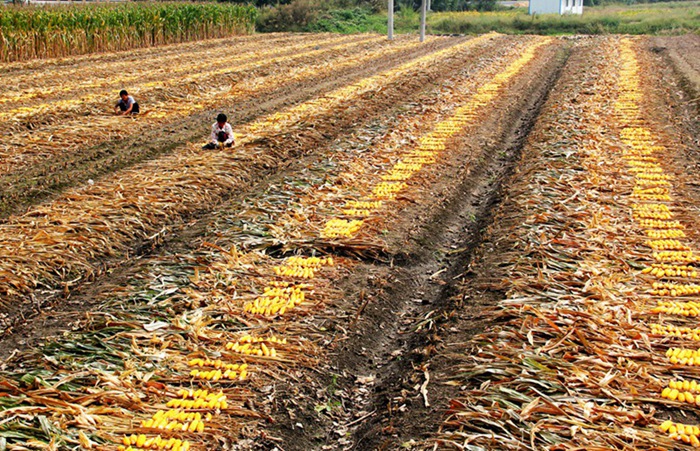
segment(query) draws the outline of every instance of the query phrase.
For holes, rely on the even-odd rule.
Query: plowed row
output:
[[[413,41],[402,39],[390,44],[380,38],[367,36],[333,37],[320,35],[311,37],[272,37],[250,42],[247,38],[240,38],[241,43],[224,40],[177,54],[171,53],[137,62],[124,63],[136,67],[127,69],[114,62],[106,62],[96,66],[56,67],[45,78],[19,74],[13,79],[13,71],[5,76],[21,89],[8,91],[0,99],[6,107],[0,117],[0,133],[3,137],[0,149],[0,200],[6,214],[52,191],[101,175],[151,156],[169,152],[174,146],[195,139],[204,139],[207,132],[201,124],[213,121],[212,108],[226,109],[233,120],[246,121],[253,115],[285,103],[307,100],[309,96],[362,77],[369,67],[378,70],[390,67],[401,59],[409,60],[450,43],[443,39],[432,40],[427,46],[419,46]],[[146,111],[137,121],[111,115],[117,92],[124,87],[131,91]]]
[[[239,189],[251,181],[252,170],[274,166],[296,154],[294,146],[300,144],[299,136],[288,135],[297,125],[313,118],[319,122],[334,120],[322,139],[327,139],[342,130],[343,121],[357,120],[360,115],[346,115],[349,110],[362,108],[364,115],[378,114],[396,95],[408,94],[431,76],[430,67],[447,72],[451,61],[454,68],[458,68],[462,59],[480,45],[467,41],[414,60],[324,95],[318,98],[258,119],[234,130],[242,136],[235,151],[202,152],[196,144],[188,145],[167,156],[105,178],[91,186],[66,193],[54,201],[34,208],[22,216],[12,217],[0,226],[0,241],[4,249],[15,249],[0,264],[0,292],[7,302],[39,287],[55,288],[62,285],[66,288],[97,272],[105,259],[128,251],[128,244],[167,227],[174,221],[208,204],[213,206],[228,192]],[[276,139],[275,147],[268,149],[258,147],[255,143],[283,133],[288,134]],[[319,136],[310,136],[302,145],[308,149]],[[394,88],[377,95],[386,85]],[[485,45],[490,39],[480,39]]]
[[[336,174],[338,182],[348,177],[362,182],[339,197],[348,206],[354,201],[380,208],[368,217],[368,208],[342,210],[342,221],[377,221],[387,206],[405,191],[413,174],[438,162],[451,137],[474,125],[512,77],[519,75],[540,48],[554,45],[548,39],[484,36],[472,39],[435,39],[425,47],[406,40],[370,50],[363,43],[382,43],[376,37],[322,38],[342,42],[325,50],[324,55],[347,48],[346,59],[315,66],[296,56],[311,44],[289,43],[288,55],[276,59],[250,52],[251,65],[259,58],[271,67],[278,61],[304,65],[282,77],[272,78],[271,85],[315,77],[316,84],[326,70],[329,78],[372,61],[374,72],[297,104],[237,125],[238,143],[235,149],[203,153],[196,142],[177,147],[162,157],[105,176],[84,187],[70,189],[21,215],[8,216],[0,226],[3,254],[0,282],[7,328],[22,326],[21,315],[61,306],[63,295],[79,294],[85,280],[110,281],[102,271],[126,260],[141,240],[168,237],[172,229],[192,215],[223,207],[222,201],[257,184],[265,185],[275,168],[309,154],[337,164],[330,143],[407,106],[417,95],[429,100],[434,82],[443,87],[441,112],[427,115],[419,109],[400,126],[407,139],[419,129],[424,136],[411,152],[387,141],[358,159],[350,151],[343,162],[349,172]],[[293,331],[306,331],[304,317],[324,317],[324,306],[335,298],[331,279],[316,280],[319,273],[331,276],[354,264],[342,256],[274,258],[246,246],[245,241],[219,239],[203,247],[225,250],[191,257],[210,264],[194,266],[188,285],[177,284],[165,299],[145,301],[144,291],[125,289],[123,297],[106,299],[100,309],[107,315],[85,333],[54,342],[40,352],[55,368],[49,369],[24,352],[22,359],[32,376],[7,373],[2,424],[11,450],[30,439],[98,446],[116,442],[133,449],[211,449],[217,437],[243,438],[247,433],[232,425],[265,415],[245,407],[254,396],[249,390],[249,379],[259,390],[266,379],[296,367],[313,368],[319,345]],[[55,128],[42,116],[48,107],[56,112],[58,124],[65,124],[78,101],[99,103],[101,84],[76,80],[70,100],[65,98],[66,89],[54,89],[46,76],[45,92],[54,99],[38,98],[36,89],[8,95],[17,107],[5,115],[20,122],[30,116]],[[349,231],[336,236],[319,230],[334,222],[337,210],[313,213],[312,229],[280,230],[284,241],[304,235],[304,246],[285,247],[285,252],[308,252],[318,240],[320,250],[335,238],[353,238]],[[286,201],[287,208],[271,218],[284,227],[294,226],[286,220],[297,201],[302,211],[328,202],[320,199],[293,197]],[[373,160],[382,166],[393,161],[363,195],[371,178],[354,171]],[[31,433],[39,411],[49,412],[50,432]],[[43,164],[28,152],[17,155],[28,169]],[[90,140],[73,149],[50,145],[51,152],[76,152],[79,158]],[[176,88],[183,82],[175,70],[171,79],[156,82]],[[96,384],[105,388],[84,399],[80,393]],[[249,80],[264,93],[268,76]],[[146,73],[163,63],[157,61],[143,66]],[[150,114],[136,120],[153,127]],[[61,407],[46,400],[56,397],[63,399]],[[199,74],[202,79],[216,75],[216,70]],[[35,382],[50,389],[35,392]],[[58,67],[74,77],[74,68]],[[240,235],[238,226],[226,233]],[[156,342],[161,356],[152,355]],[[194,387],[207,388],[210,397]],[[157,371],[142,372],[154,364]],[[192,61],[204,56],[196,51]]]

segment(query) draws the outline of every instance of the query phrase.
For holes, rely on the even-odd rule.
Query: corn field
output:
[[[53,58],[97,52],[107,52],[251,33],[254,27],[257,10],[251,6],[220,4],[168,3],[164,4],[150,3],[130,3],[115,5],[104,5],[6,8],[0,9],[0,62],[23,61],[36,58]]]
[[[649,38],[505,36],[493,33],[475,37],[397,37],[275,34],[231,37],[61,60],[14,62],[0,66],[0,77],[16,83],[0,95],[0,207],[0,451],[48,450],[399,449],[688,449],[700,446],[700,388],[697,317],[700,309],[694,206],[700,197],[687,168],[695,155],[680,152],[682,134],[700,133],[689,120],[667,117],[660,105],[691,108],[659,87],[661,78],[677,76]],[[236,137],[233,148],[202,149],[217,113],[226,112]],[[129,117],[112,114],[117,88],[127,87],[142,105],[142,114]]]

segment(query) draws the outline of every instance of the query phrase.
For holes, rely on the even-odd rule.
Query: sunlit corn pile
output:
[[[349,193],[371,192],[377,187],[376,180],[387,180],[387,173],[395,175],[397,166],[404,176],[416,174],[419,168],[433,164],[455,133],[463,132],[467,127],[460,116],[454,117],[455,109],[462,103],[467,103],[481,87],[489,83],[522,55],[537,38],[524,38],[503,52],[475,63],[479,70],[462,73],[446,82],[443,92],[438,95],[440,108],[416,111],[415,115],[406,114],[393,128],[391,132],[365,150],[360,158],[355,158],[339,164],[346,169],[338,175],[345,190],[328,189],[327,174],[314,185],[308,178],[311,173],[303,172],[307,182],[301,185],[293,178],[285,182],[285,189],[269,198],[244,203],[241,208],[247,212],[263,211],[273,212],[280,220],[259,222],[262,217],[246,212],[246,217],[237,218],[236,242],[245,242],[245,246],[262,246],[266,243],[295,241],[308,242],[308,236],[318,233],[325,238],[332,236],[341,237],[359,253],[377,244],[382,238],[365,233],[361,239],[353,238],[361,229],[365,219],[373,213],[372,221],[380,220],[386,222],[391,218],[379,213],[390,213],[387,209],[380,212],[387,200],[364,200],[346,199]],[[281,202],[277,195],[289,196],[293,191],[301,203],[289,208],[289,202]],[[413,150],[406,154],[404,141],[416,139],[423,150]],[[338,214],[339,209],[343,217],[330,219],[316,228],[316,221]],[[342,161],[348,154],[342,151],[334,156],[334,162]],[[467,124],[473,123],[477,113],[471,112],[467,117]],[[485,114],[488,109],[479,109],[478,114]],[[407,185],[393,184],[402,188]],[[355,157],[354,151],[348,156]]]
[[[345,246],[351,246],[354,252],[370,252],[377,244],[376,237],[346,240],[363,226],[362,219],[346,219],[353,216],[366,217],[374,212],[373,219],[391,223],[391,218],[378,213],[391,213],[387,210],[379,211],[386,201],[347,200],[348,193],[371,192],[377,179],[383,179],[396,161],[406,161],[405,141],[415,139],[423,141],[418,135],[429,135],[436,132],[448,136],[466,129],[445,121],[444,117],[452,117],[461,100],[471,98],[480,88],[502,72],[528,48],[536,38],[521,38],[505,51],[483,57],[472,56],[474,69],[460,72],[444,82],[444,86],[437,95],[439,108],[428,110],[418,107],[399,116],[390,133],[372,141],[359,152],[356,146],[369,142],[361,135],[355,140],[348,140],[347,151],[333,152],[332,164],[325,163],[322,171],[303,168],[298,176],[305,180],[300,184],[298,177],[290,176],[267,189],[264,194],[244,201],[231,208],[239,213],[231,220],[231,228],[224,232],[230,243],[247,248],[263,248],[282,242],[289,246],[314,246],[313,237],[333,234],[346,239]],[[429,165],[435,163],[437,153],[433,150],[411,152],[411,164]],[[501,37],[479,40],[490,47],[498,45]],[[444,144],[420,144],[445,150]],[[478,54],[479,45],[473,45],[472,54]],[[343,218],[333,218],[339,210],[343,211]],[[442,137],[441,143],[449,142]],[[484,108],[479,114],[487,113]],[[322,221],[330,216],[332,220]],[[427,185],[430,181],[419,182]],[[413,167],[410,174],[416,173]]]
[[[217,415],[229,409],[225,391],[206,389],[221,383],[227,384],[245,382],[249,376],[250,365],[262,371],[267,362],[278,362],[284,349],[284,360],[289,364],[295,361],[301,362],[312,353],[313,345],[308,344],[292,347],[288,338],[283,335],[258,333],[249,323],[247,327],[249,332],[234,339],[231,333],[221,334],[207,328],[197,331],[199,335],[217,334],[220,338],[228,337],[216,353],[227,358],[196,357],[187,361],[184,371],[188,373],[192,385],[199,388],[177,389],[177,396],[167,401],[165,406],[168,410],[158,410],[149,418],[141,421],[141,428],[154,432],[128,435],[123,437],[120,451],[146,449],[169,449],[174,438],[163,434],[201,434],[211,429]],[[268,299],[281,293],[272,291],[282,285],[286,288],[313,289],[315,276],[326,267],[332,267],[335,263],[331,257],[290,257],[284,260],[281,265],[264,264],[260,255],[242,255],[234,251],[226,253],[209,267],[197,272],[193,280],[195,287],[184,291],[191,300],[207,299],[211,304],[203,309],[210,315],[210,320],[217,316],[217,309],[223,309],[233,319],[247,314],[259,319],[271,318],[260,322],[257,329],[264,330],[282,321],[287,309],[291,311],[295,307],[286,297],[284,306],[276,311],[250,309],[249,305],[236,295],[227,296],[222,292],[228,283],[237,290],[241,288],[238,271],[255,265],[261,273],[268,272],[267,284],[262,295],[258,296],[253,304],[257,307],[259,299]],[[206,442],[185,441],[171,445],[174,449],[186,450],[192,446],[206,448]],[[304,337],[289,335],[299,344],[303,343]],[[288,280],[304,280],[309,282],[295,284]],[[312,268],[312,273],[300,270]]]
[[[471,344],[448,344],[455,369],[448,383],[463,387],[460,395],[449,402],[449,417],[435,443],[442,447],[501,449],[550,449],[561,447],[612,449],[658,449],[674,447],[674,439],[696,446],[695,429],[678,415],[660,414],[647,404],[674,401],[668,407],[675,410],[680,404],[694,410],[697,398],[691,381],[679,383],[673,369],[695,364],[695,350],[687,348],[669,350],[669,346],[647,335],[647,301],[662,296],[663,302],[695,296],[692,244],[685,241],[671,190],[673,178],[663,171],[656,152],[669,150],[647,127],[640,105],[643,97],[632,41],[602,37],[580,54],[574,54],[546,104],[526,147],[518,176],[487,235],[487,248],[470,267],[479,268],[479,262],[489,263],[488,271],[501,271],[501,281],[490,273],[475,280],[473,290],[505,290],[506,298],[488,316],[495,326],[471,339]],[[674,327],[664,324],[648,328],[687,340],[696,335],[691,322]]]
[[[175,278],[168,274],[168,264],[164,262],[162,275],[132,297],[151,301],[133,305],[115,327],[108,322],[96,328],[97,332],[64,339],[43,349],[35,356],[21,357],[26,364],[38,359],[30,373],[4,374],[13,382],[0,388],[5,408],[16,404],[18,408],[0,411],[0,416],[12,437],[24,437],[38,446],[47,443],[52,437],[30,430],[37,417],[26,414],[41,412],[46,423],[46,434],[52,434],[69,443],[79,443],[86,449],[113,444],[107,448],[127,451],[168,449],[181,450],[208,450],[212,434],[236,439],[243,425],[252,425],[261,415],[242,406],[252,395],[248,389],[266,383],[258,379],[272,372],[293,379],[293,367],[314,364],[315,345],[301,335],[303,327],[294,323],[299,312],[270,315],[243,312],[246,299],[264,291],[266,286],[288,283],[316,290],[325,297],[335,296],[326,278],[334,274],[336,262],[332,257],[293,257],[277,260],[256,253],[244,254],[211,246],[216,250],[190,257],[192,262],[208,260],[210,264],[190,272],[188,284],[181,284],[182,269],[174,264]],[[52,388],[33,389],[26,386],[32,379]],[[56,363],[53,369],[42,369],[42,358]],[[164,317],[154,317],[153,305],[164,311]],[[67,352],[72,357],[69,364],[58,363]],[[79,404],[88,391],[92,402]],[[22,450],[11,441],[7,450]],[[126,300],[115,300],[110,312]]]
[[[529,50],[538,38],[524,38],[503,52],[476,63],[479,70],[461,73],[448,81],[439,96],[439,109],[421,110],[401,118],[388,134],[363,151],[360,158],[354,153],[339,152],[334,155],[333,161],[338,163],[338,177],[342,182],[343,190],[328,187],[328,169],[324,170],[324,176],[313,182],[308,178],[314,173],[304,171],[305,183],[300,185],[294,178],[284,181],[284,188],[278,194],[271,190],[269,198],[244,203],[239,207],[246,212],[246,217],[236,218],[235,242],[254,247],[277,242],[307,242],[316,233],[325,238],[341,238],[359,252],[376,244],[381,238],[365,232],[361,239],[354,238],[362,228],[365,218],[387,222],[389,211],[384,209],[388,199],[356,200],[359,193],[379,192],[384,186],[378,179],[384,181],[395,177],[398,171],[402,173],[401,183],[388,184],[387,190],[408,187],[403,181],[423,168],[435,163],[455,134],[464,132],[477,116],[485,114],[488,109],[477,107],[475,111],[455,116],[455,111],[462,103],[472,107],[471,98]],[[256,215],[256,211],[272,212],[281,219],[273,221],[261,220],[264,216]],[[417,140],[420,149],[406,151],[404,141]],[[289,201],[283,202],[278,196],[291,196],[299,201],[290,208]],[[317,222],[328,216],[332,218],[316,227]],[[338,218],[333,218],[339,211],[343,214]],[[356,199],[347,199],[351,193]]]
[[[251,154],[245,150],[246,143],[283,129],[290,130],[302,123],[331,114],[342,114],[343,109],[359,101],[358,96],[370,90],[378,90],[402,77],[406,77],[446,58],[457,58],[483,38],[477,38],[413,60],[398,67],[377,74],[323,96],[284,110],[279,114],[261,118],[234,131],[241,136],[239,150],[202,153],[196,145],[180,149],[171,155],[137,166],[101,180],[93,186],[71,191],[52,202],[32,209],[24,216],[11,218],[0,226],[0,247],[7,249],[16,249],[11,257],[0,261],[0,295],[12,297],[21,295],[39,286],[59,287],[68,280],[75,282],[98,271],[95,261],[124,253],[126,244],[137,238],[157,236],[157,228],[202,205],[213,205],[224,192],[232,192],[247,181],[253,164],[264,166],[286,157],[279,150],[262,155]]]
[[[381,87],[397,81],[407,76],[421,67],[428,67],[440,60],[456,57],[470,48],[486,39],[490,39],[493,35],[483,35],[467,41],[426,55],[389,70],[363,79],[358,82],[342,87],[313,100],[283,111],[274,113],[246,127],[242,133],[246,136],[283,130],[290,123],[294,123],[313,114],[319,115],[323,112],[330,111],[338,108],[349,98],[353,98],[368,92],[376,91]]]
[[[657,305],[649,309],[663,321],[650,327],[653,335],[670,337],[664,340],[664,346],[669,346],[664,355],[672,366],[700,366],[700,355],[697,349],[673,346],[673,340],[696,340],[694,330],[686,326],[685,318],[697,316],[700,289],[693,243],[688,243],[684,230],[683,221],[679,221],[675,213],[683,209],[676,205],[672,190],[675,182],[674,177],[665,173],[662,163],[669,156],[669,148],[662,144],[662,139],[646,121],[640,105],[644,95],[641,83],[641,68],[631,41],[625,40],[622,46],[621,57],[620,92],[616,106],[618,117],[623,126],[619,133],[624,146],[623,154],[635,177],[632,198],[640,201],[632,205],[634,218],[649,238],[645,243],[652,251],[653,262],[641,272],[653,276],[648,292],[657,298]],[[670,366],[662,375],[669,380],[667,386],[660,391],[662,398],[696,407],[696,380],[674,380],[674,370]],[[661,433],[667,434],[672,439],[684,442],[695,447],[700,447],[700,429],[696,426],[672,422],[677,417],[666,415],[667,419],[659,427]]]
[[[116,97],[113,86],[127,86],[145,104],[152,105],[150,96],[162,89],[179,90],[186,89],[186,85],[194,83],[211,83],[224,74],[231,76],[260,67],[261,63],[273,69],[281,63],[309,57],[314,57],[324,53],[356,47],[361,43],[378,42],[378,38],[356,37],[334,45],[334,40],[318,38],[297,44],[292,43],[281,47],[276,47],[284,42],[270,41],[270,47],[264,50],[257,49],[260,43],[246,45],[244,40],[238,52],[214,58],[222,53],[224,41],[219,48],[200,50],[193,54],[173,55],[145,60],[143,67],[137,67],[125,74],[114,74],[115,67],[111,64],[103,64],[102,68],[92,67],[88,78],[68,80],[66,85],[45,87],[48,80],[31,90],[3,92],[0,103],[12,105],[0,113],[0,122],[16,121],[46,113],[75,112],[91,106],[107,111]],[[158,104],[158,111],[149,112],[149,116],[161,114],[171,116],[191,112],[200,108],[200,104],[189,102],[180,102],[180,104]],[[82,91],[89,90],[77,98],[61,99],[46,102],[47,96]],[[215,88],[197,94],[199,100],[220,95]],[[163,68],[163,64],[172,64],[175,57],[179,60],[177,67]],[[28,80],[26,84],[37,84],[37,80]],[[322,50],[316,49],[322,45],[330,45]],[[261,79],[256,77],[256,83],[260,83]],[[58,73],[61,75],[79,75]],[[111,86],[111,91],[104,91]],[[278,82],[283,81],[280,75]]]

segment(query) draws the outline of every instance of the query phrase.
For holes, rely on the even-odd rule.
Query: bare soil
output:
[[[696,34],[687,34],[689,35],[670,37],[659,37],[649,38],[649,48],[654,52],[663,54],[671,64],[670,66],[676,73],[683,88],[689,91],[691,98],[686,102],[698,105],[700,94],[700,61],[697,56],[700,56],[700,36]]]
[[[654,118],[654,123],[667,125],[654,130],[661,136],[669,136],[681,145],[673,154],[674,171],[682,185],[677,188],[684,191],[684,197],[691,199],[700,199],[700,183],[694,175],[700,173],[700,35],[687,35],[676,37],[654,37],[643,40],[639,45],[644,51],[640,53],[642,64],[651,69],[644,72],[645,82],[650,88],[649,106],[645,112]],[[668,126],[669,118],[673,118],[673,126]],[[700,237],[693,237],[699,243]]]

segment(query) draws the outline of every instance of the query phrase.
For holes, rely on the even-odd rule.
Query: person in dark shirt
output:
[[[115,114],[124,115],[134,114],[138,114],[140,111],[139,105],[134,99],[126,90],[121,90],[119,94],[120,100],[115,107]]]

